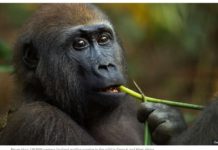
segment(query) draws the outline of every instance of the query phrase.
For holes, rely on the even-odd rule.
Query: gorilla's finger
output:
[[[174,127],[172,123],[168,121],[166,121],[162,123],[152,132],[152,137],[153,141],[157,144],[164,144],[168,143],[172,135]]]
[[[148,102],[145,102],[141,103],[138,110],[137,115],[138,120],[143,123],[146,122],[144,121],[148,119],[147,118],[151,112],[155,110],[155,109],[152,104],[153,103]]]
[[[167,117],[167,113],[165,113],[159,110],[154,110],[151,114],[150,112],[150,116],[149,114],[147,121],[148,121],[149,128],[150,126],[151,131],[155,130],[156,127],[157,129],[157,125],[158,126],[162,123],[166,121]]]

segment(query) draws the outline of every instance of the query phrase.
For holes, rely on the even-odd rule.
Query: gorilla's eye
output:
[[[82,38],[80,38],[76,39],[73,43],[73,47],[78,50],[80,50],[88,47],[89,45],[88,41],[87,40]]]
[[[108,44],[111,40],[111,35],[108,33],[102,33],[98,38],[97,42],[98,42],[99,45],[104,45]]]

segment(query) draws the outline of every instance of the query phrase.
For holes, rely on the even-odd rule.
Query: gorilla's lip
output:
[[[110,85],[112,86],[102,87],[104,88],[100,88],[96,91],[103,93],[105,93],[116,94],[121,92],[119,88],[120,85]]]

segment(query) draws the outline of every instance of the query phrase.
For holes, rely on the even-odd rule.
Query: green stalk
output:
[[[146,121],[144,124],[144,145],[152,145],[151,133],[148,126],[148,122]],[[137,84],[134,80],[135,85],[139,90],[142,94],[141,93],[142,97],[142,101],[145,102],[146,100],[146,99],[143,93],[140,88],[140,86],[139,88]]]
[[[146,121],[145,123],[144,126],[145,124],[144,131],[144,145],[151,145],[152,143],[151,138],[151,134],[149,130],[148,124]]]
[[[178,102],[167,100],[154,98],[145,96],[142,94],[140,94],[124,86],[120,86],[119,88],[121,91],[126,93],[136,98],[142,100],[140,101],[145,101],[157,103],[161,103],[173,106],[187,108],[199,110],[203,109],[203,106],[199,105],[192,104],[186,103]],[[147,145],[151,145],[152,143],[151,138],[151,134],[149,130],[148,123],[146,122],[145,121],[144,137],[144,144]]]
[[[148,122],[146,121],[144,124],[144,145],[152,145],[151,134],[148,126]],[[142,93],[142,100],[145,101],[146,101],[146,99],[144,95]]]
[[[159,103],[167,104],[167,105],[179,107],[186,108],[194,109],[199,110],[203,109],[204,107],[200,105],[186,103],[173,101],[161,99],[154,98],[146,96],[145,97],[146,101],[150,102]],[[121,91],[126,93],[136,98],[141,100],[142,102],[143,100],[143,96],[140,94],[124,86],[121,86],[119,87]]]

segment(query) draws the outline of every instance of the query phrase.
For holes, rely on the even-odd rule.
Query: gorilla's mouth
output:
[[[120,93],[119,86],[120,85],[113,85],[115,86],[110,86],[105,88],[99,89],[99,92],[110,93]]]

